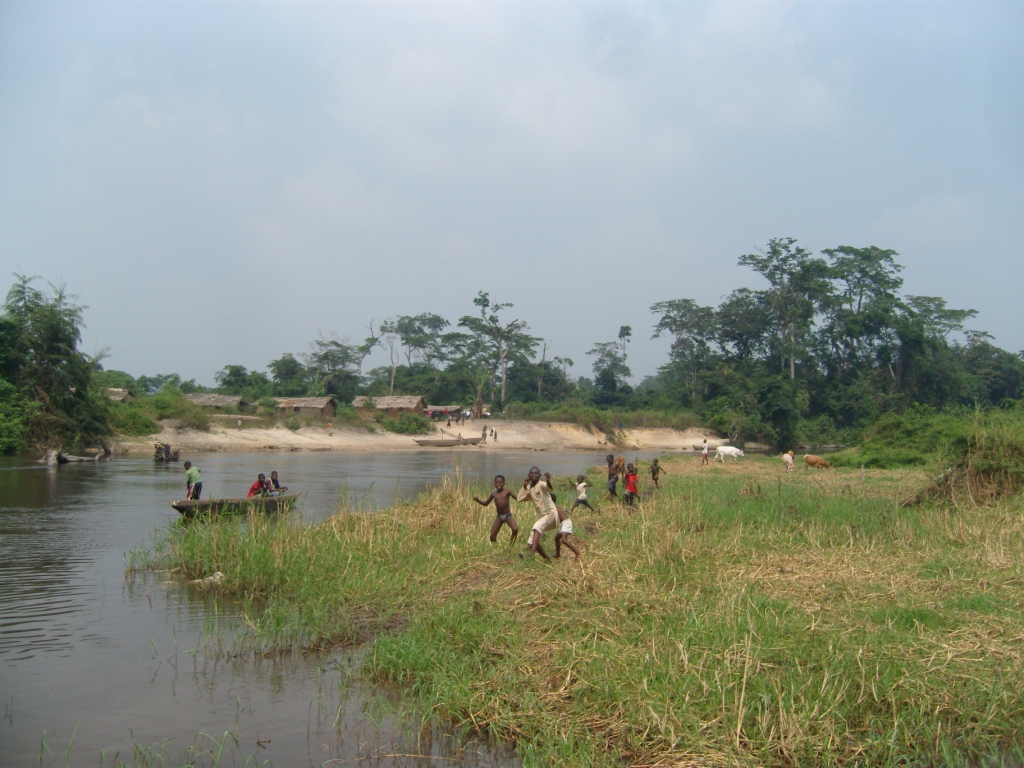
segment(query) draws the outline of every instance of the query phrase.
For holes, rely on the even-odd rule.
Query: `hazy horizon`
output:
[[[591,375],[590,347],[632,326],[629,360],[637,383],[667,361],[668,339],[651,340],[651,303],[683,297],[714,307],[734,288],[764,284],[736,261],[776,237],[794,237],[806,249],[873,245],[899,252],[905,294],[942,296],[953,307],[979,310],[967,328],[988,331],[1004,350],[1024,350],[1020,268],[1024,226],[1024,49],[1024,7],[1011,2],[967,3],[747,2],[470,3],[466,2],[236,3],[9,2],[0,7],[0,272],[36,274],[66,286],[87,307],[83,351],[110,349],[103,366],[142,376],[173,372],[208,386],[228,363],[259,370],[286,352],[302,355],[320,334],[360,341],[370,320],[431,311],[456,324],[482,289],[551,344],[549,354],[573,358],[570,376]],[[363,370],[385,363],[377,353]]]

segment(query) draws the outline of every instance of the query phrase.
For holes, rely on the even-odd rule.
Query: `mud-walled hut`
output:
[[[248,403],[240,396],[215,394],[209,393],[194,393],[185,395],[187,400],[196,405],[214,410],[234,409],[236,412],[240,412],[248,407]]]
[[[396,418],[402,414],[409,413],[424,415],[426,408],[425,399],[419,396],[391,396],[373,397],[359,396],[352,401],[352,405],[361,417],[371,419],[378,413],[382,412],[390,418]]]
[[[276,407],[279,413],[291,413],[308,416],[334,417],[337,409],[337,402],[333,396],[300,398],[276,398]]]

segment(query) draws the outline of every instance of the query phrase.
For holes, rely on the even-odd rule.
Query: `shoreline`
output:
[[[378,428],[372,432],[362,427],[343,426],[334,428],[331,436],[325,427],[304,427],[294,431],[280,425],[270,428],[238,428],[214,422],[208,431],[182,429],[164,423],[161,432],[144,437],[121,438],[116,441],[115,453],[133,455],[152,453],[155,443],[169,443],[173,448],[191,452],[346,452],[350,453],[420,451],[442,451],[446,449],[418,446],[413,437],[442,437],[440,429],[426,436],[397,435]],[[573,424],[507,420],[464,423],[461,427],[443,428],[445,436],[479,437],[483,424],[497,432],[497,441],[490,437],[475,447],[480,450],[550,450],[612,452],[661,450],[691,452],[707,437],[710,450],[729,441],[713,436],[713,431],[693,428],[683,431],[667,428],[621,429],[615,442],[609,441],[604,433]]]

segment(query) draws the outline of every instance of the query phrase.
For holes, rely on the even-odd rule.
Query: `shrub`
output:
[[[433,427],[429,419],[418,414],[406,413],[401,414],[395,419],[387,416],[382,412],[375,416],[374,421],[381,425],[387,431],[399,434],[418,435],[428,434],[433,431]]]
[[[139,408],[133,405],[120,405],[111,410],[110,424],[118,433],[129,436],[145,436],[160,432],[160,425]]]

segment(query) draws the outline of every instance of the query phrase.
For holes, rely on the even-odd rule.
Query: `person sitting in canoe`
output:
[[[253,483],[248,492],[246,498],[251,498],[257,496],[265,496],[268,494],[269,488],[268,490],[269,483],[264,473],[260,473],[257,480]]]
[[[278,473],[277,471],[272,471],[270,477],[270,489],[271,495],[280,495],[288,491],[288,487],[280,484]]]

